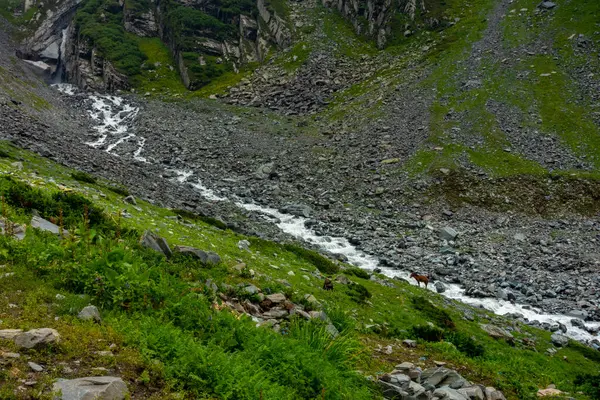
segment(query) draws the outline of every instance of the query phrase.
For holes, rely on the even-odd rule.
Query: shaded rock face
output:
[[[169,246],[166,240],[158,235],[151,231],[147,230],[144,233],[140,241],[140,244],[145,247],[152,249],[163,254],[168,258],[172,256],[172,251]]]
[[[114,66],[100,55],[98,50],[86,39],[80,37],[72,23],[67,29],[64,47],[63,73],[64,81],[72,83],[85,90],[94,90],[104,92],[128,89],[129,85],[127,77],[116,70]]]
[[[326,7],[335,8],[347,18],[352,24],[357,34],[367,35],[375,39],[379,49],[384,47],[390,32],[390,22],[396,11],[392,0],[368,0],[364,1],[358,0],[321,0]]]
[[[18,54],[20,58],[31,61],[30,67],[49,81],[63,81],[75,84],[83,89],[104,92],[130,89],[130,83],[128,77],[117,70],[111,62],[103,57],[91,41],[81,36],[73,20],[78,7],[83,0],[50,0],[45,14],[41,13],[37,17],[41,22],[35,33],[24,41]],[[272,45],[283,49],[291,44],[291,32],[286,21],[271,10],[260,0],[257,5],[258,9],[257,18],[242,14],[232,17],[231,22],[238,32],[226,38],[217,37],[207,32],[199,32],[198,36],[187,38],[186,47],[193,43],[193,47],[184,49],[186,53],[198,53],[199,65],[203,65],[205,55],[219,58],[218,63],[229,63],[236,72],[239,66],[247,63],[263,61]],[[168,12],[157,2],[150,1],[141,9],[127,6],[127,2],[119,2],[123,15],[123,26],[126,31],[140,37],[158,37],[170,48],[178,67],[182,80],[188,89],[197,89],[206,82],[196,82],[183,58],[184,50],[178,45],[166,16]],[[217,2],[180,1],[179,3],[191,8],[218,10],[220,6]]]
[[[59,67],[64,58],[64,54],[62,54],[62,48],[65,38],[65,30],[69,25],[76,12],[77,7],[82,0],[52,0],[45,6],[49,9],[43,17],[39,14],[42,21],[33,35],[25,39],[17,54],[21,58],[37,62],[44,62],[49,68],[40,72],[48,79],[53,79],[62,73]]]
[[[125,3],[124,10],[124,26],[125,30],[138,36],[143,37],[155,37],[159,36],[159,26],[156,19],[156,15],[154,9],[149,9],[141,12],[137,12],[127,7],[127,3]]]

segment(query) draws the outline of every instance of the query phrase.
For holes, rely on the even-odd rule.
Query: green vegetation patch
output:
[[[357,277],[360,286],[335,283],[333,291],[322,290],[323,280],[314,276],[314,257],[287,249],[284,245],[223,230],[185,215],[182,222],[173,212],[139,200],[137,207],[122,203],[122,196],[107,189],[107,183],[79,183],[70,176],[74,171],[0,142],[0,148],[12,155],[13,159],[0,158],[1,188],[5,200],[1,214],[18,223],[28,223],[34,206],[45,218],[54,218],[59,211],[75,225],[71,237],[63,239],[29,228],[23,242],[0,236],[0,264],[16,275],[0,278],[0,310],[5,327],[28,329],[42,325],[58,329],[68,345],[56,347],[49,353],[36,353],[45,366],[80,359],[83,373],[93,367],[119,368],[119,373],[140,398],[152,398],[150,393],[139,394],[143,388],[168,388],[182,398],[223,398],[256,399],[322,398],[345,399],[372,399],[380,395],[364,376],[391,371],[398,362],[410,361],[425,369],[433,366],[433,360],[447,362],[468,380],[500,388],[509,399],[533,399],[537,390],[551,383],[570,393],[589,390],[588,380],[576,381],[578,375],[598,373],[597,351],[572,344],[548,356],[551,334],[443,299],[439,295],[399,280],[388,280],[389,286]],[[261,288],[264,294],[282,293],[298,305],[310,293],[320,302],[307,309],[323,309],[341,334],[334,339],[322,321],[282,320],[279,331],[259,326],[248,317],[228,309],[207,283],[207,278],[228,296],[237,296],[249,283]],[[140,233],[147,229],[155,231],[173,245],[187,245],[219,253],[223,262],[209,267],[185,257],[166,258],[139,245]],[[89,302],[100,307],[103,325],[90,325],[90,341],[85,334],[86,325],[73,317]],[[478,326],[479,322],[514,328],[514,344],[494,340]],[[0,395],[22,383],[16,378],[0,374]],[[110,344],[116,342],[115,357],[106,361],[93,352],[107,350]],[[417,338],[417,348],[406,350],[395,339]],[[100,210],[100,217],[85,223],[85,206]],[[64,375],[59,371],[34,387],[44,393],[52,379]],[[392,344],[394,352],[386,356],[375,349]],[[22,193],[25,201],[8,199],[11,191]],[[17,170],[10,165],[15,158],[23,161],[23,170]],[[477,323],[463,319],[465,309],[475,315]],[[247,251],[237,245],[242,238],[252,242]],[[81,345],[70,345],[77,336],[84,337]],[[118,218],[124,207],[132,218]],[[172,398],[163,390],[155,398]],[[591,398],[591,394],[576,394],[581,399]],[[63,301],[56,298],[57,292],[66,297]],[[18,304],[18,309],[8,309],[11,303]],[[87,349],[90,354],[84,357],[81,349]],[[240,262],[247,265],[240,272]]]
[[[87,39],[99,50],[100,54],[112,63],[118,71],[128,76],[133,76],[142,73],[140,68],[146,57],[139,47],[135,39],[126,34],[123,24],[123,9],[117,0],[86,0],[77,10],[75,21],[76,26],[82,39]]]

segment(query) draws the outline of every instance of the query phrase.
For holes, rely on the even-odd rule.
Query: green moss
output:
[[[75,19],[75,24],[82,39],[87,39],[99,51],[100,55],[110,61],[118,71],[128,76],[133,76],[141,73],[140,66],[146,58],[140,50],[135,39],[126,34],[123,24],[123,13],[121,5],[116,0],[87,0],[78,8]]]
[[[354,59],[358,59],[365,55],[374,55],[378,51],[372,40],[357,35],[352,26],[342,15],[337,12],[326,9],[322,9],[323,18],[323,30],[327,38],[334,44],[335,50],[338,54]]]
[[[276,62],[282,65],[284,69],[290,72],[297,70],[301,66],[307,61],[310,55],[312,50],[310,46],[307,42],[298,42],[288,51],[283,52]]]
[[[132,79],[133,85],[141,91],[156,94],[172,95],[185,93],[187,90],[183,84],[179,75],[178,69],[167,46],[158,38],[136,38],[139,48],[145,56],[146,60],[142,66],[141,70],[141,74]]]
[[[482,168],[490,173],[493,177],[507,177],[517,175],[528,175],[545,176],[549,172],[539,164],[534,161],[526,159],[521,156],[501,150],[488,150],[483,148],[475,150],[468,149],[469,158],[473,164]]]

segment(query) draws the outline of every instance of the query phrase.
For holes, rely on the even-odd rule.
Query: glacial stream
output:
[[[275,209],[224,197],[207,187],[189,170],[170,170],[178,175],[174,180],[182,184],[189,184],[203,197],[211,201],[230,201],[242,209],[259,213],[286,233],[317,246],[327,252],[345,256],[350,264],[369,270],[380,268],[383,274],[391,278],[402,278],[415,285],[415,281],[409,278],[409,272],[380,266],[377,258],[359,250],[345,238],[322,236],[317,235],[312,229],[306,227],[305,218],[282,213]],[[135,160],[148,162],[141,154],[145,144],[145,138],[139,137],[129,131],[129,127],[139,112],[138,108],[125,103],[121,97],[95,94],[88,96],[90,118],[98,124],[94,127],[98,134],[97,140],[85,144],[115,155],[112,151],[122,143],[132,141],[138,144],[132,156]],[[596,337],[582,329],[571,325],[572,316],[547,314],[533,308],[494,298],[475,298],[467,296],[464,289],[458,285],[443,282],[446,289],[442,295],[470,305],[487,309],[499,315],[518,313],[530,321],[553,324],[560,323],[567,327],[567,336],[580,341],[590,341]],[[67,95],[74,95],[78,89],[69,84],[55,84],[56,89]],[[600,322],[586,322],[587,327],[600,327]],[[434,285],[430,285],[430,290],[435,291]]]

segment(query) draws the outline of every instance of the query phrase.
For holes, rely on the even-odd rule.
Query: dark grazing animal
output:
[[[419,287],[420,285],[420,284],[422,281],[427,289],[427,287],[430,280],[430,278],[429,277],[424,275],[420,275],[414,272],[412,272],[410,276],[410,278],[414,278],[417,282]]]
[[[333,290],[333,283],[329,277],[326,277],[324,282],[323,289],[326,290]]]

